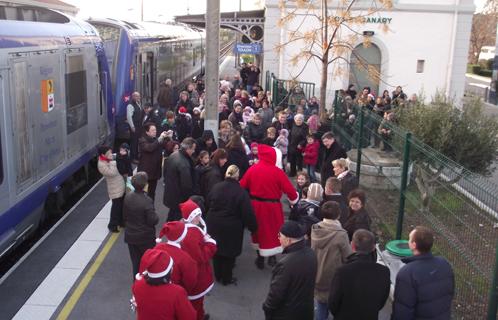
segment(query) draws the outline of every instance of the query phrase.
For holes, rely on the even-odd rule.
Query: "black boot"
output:
[[[258,255],[255,261],[255,263],[258,269],[264,269],[264,257],[259,254],[259,251],[257,251],[257,255]]]
[[[274,267],[275,266],[277,262],[276,260],[276,256],[272,256],[268,258],[268,262],[267,262],[270,267]]]

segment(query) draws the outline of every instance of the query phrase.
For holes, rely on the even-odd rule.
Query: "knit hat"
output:
[[[187,229],[184,223],[179,221],[175,221],[171,222],[165,223],[160,231],[158,238],[156,238],[156,243],[160,243],[162,237],[166,237],[168,241],[179,243],[184,239],[187,233]]]
[[[186,108],[182,106],[182,107],[179,108],[178,112],[181,113],[187,113],[187,109]]]
[[[233,104],[233,108],[234,107],[237,105],[242,106],[242,104],[240,100],[235,100]]]
[[[180,204],[179,205],[180,209],[182,213],[182,217],[188,222],[192,222],[192,220],[196,217],[201,215],[202,213],[201,209],[198,206],[195,202],[190,199]]]
[[[305,231],[304,228],[302,228],[300,224],[294,221],[286,221],[282,226],[280,229],[280,233],[289,238],[299,239],[303,237],[305,235]]]
[[[195,107],[193,110],[194,114],[196,112],[201,113],[202,110],[198,107]]]
[[[129,151],[130,149],[130,148],[129,144],[125,142],[126,143],[122,143],[120,146],[120,148],[125,149]]]
[[[135,276],[136,280],[141,280],[144,275],[146,275],[150,278],[163,278],[171,272],[173,265],[173,259],[165,251],[157,249],[148,249],[144,254],[141,259],[139,271]]]
[[[308,186],[308,190],[306,198],[310,200],[315,200],[313,201],[321,202],[323,193],[324,191],[322,187],[319,183],[312,183]]]

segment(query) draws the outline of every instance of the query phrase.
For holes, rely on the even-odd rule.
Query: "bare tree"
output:
[[[498,0],[488,0],[482,12],[473,15],[468,61],[472,64],[477,64],[480,52],[483,46],[494,46],[496,38],[496,30],[498,14]]]
[[[295,80],[299,77],[312,59],[318,60],[321,65],[320,98],[320,116],[323,120],[327,117],[326,104],[326,92],[330,64],[334,66],[333,74],[338,76],[343,74],[346,70],[340,66],[339,62],[349,63],[353,57],[360,68],[365,70],[371,78],[380,80],[380,71],[369,65],[365,59],[354,52],[355,46],[361,41],[365,47],[371,46],[371,37],[358,31],[369,21],[380,18],[380,12],[390,10],[392,6],[392,0],[372,0],[365,10],[356,6],[359,0],[301,0],[289,1],[281,0],[279,4],[282,14],[278,26],[283,27],[293,21],[297,21],[297,28],[288,32],[287,40],[275,46],[278,52],[290,44],[296,45],[303,44],[301,50],[290,58],[291,64],[295,66],[301,62],[303,66],[297,75],[293,75]],[[384,23],[378,23],[383,32],[389,32],[388,24]],[[307,29],[303,29],[303,25],[316,25]]]

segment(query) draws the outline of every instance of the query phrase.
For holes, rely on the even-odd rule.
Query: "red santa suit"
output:
[[[253,246],[258,250],[261,256],[272,256],[282,252],[282,248],[278,239],[278,233],[284,222],[284,217],[282,207],[280,200],[282,193],[286,194],[291,204],[297,203],[299,195],[284,172],[276,166],[277,155],[274,149],[266,145],[260,144],[258,147],[259,162],[255,165],[251,166],[245,174],[240,182],[241,186],[249,191],[251,201],[256,217],[258,224],[258,230],[252,237]]]
[[[177,221],[165,223],[159,234],[159,238],[156,239],[157,244],[155,248],[164,251],[170,255],[174,262],[174,266],[171,277],[172,282],[181,286],[186,290],[189,295],[193,295],[197,284],[198,270],[196,262],[191,258],[189,254],[182,249],[180,243],[186,236],[188,230],[183,222]],[[165,243],[161,243],[161,237],[165,237],[168,241]]]
[[[197,312],[197,319],[202,320],[204,316],[203,300],[205,295],[213,288],[214,284],[213,272],[210,261],[216,252],[216,241],[207,234],[205,226],[201,217],[202,213],[199,207],[191,199],[179,205],[187,229],[187,233],[184,240],[181,242],[181,246],[184,251],[188,253],[197,264],[198,271],[197,284],[193,290],[193,294],[189,294],[189,299]],[[202,228],[191,223],[196,217],[203,223]]]
[[[160,279],[169,276],[174,263],[170,256],[164,251],[153,249],[148,249],[142,257],[140,267],[141,273],[137,274],[137,278],[132,287],[133,297],[136,308],[138,320],[192,320],[196,319],[196,312],[192,305],[189,303],[185,289],[178,285],[171,283],[166,283],[158,285],[151,285],[147,283],[146,277],[150,279]]]

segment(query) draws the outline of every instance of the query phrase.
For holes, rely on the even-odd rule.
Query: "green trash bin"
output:
[[[386,245],[386,250],[391,254],[395,256],[403,258],[405,257],[409,257],[413,255],[409,247],[408,242],[407,240],[395,240],[388,242]]]

